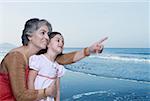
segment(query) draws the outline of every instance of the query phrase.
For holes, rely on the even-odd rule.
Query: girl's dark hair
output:
[[[41,19],[41,20],[37,18],[31,18],[33,19],[29,19],[25,24],[21,38],[22,38],[22,43],[23,45],[27,45],[29,41],[28,36],[32,35],[34,31],[36,31],[41,27],[44,25],[46,25],[48,27],[49,31],[48,36],[52,31],[52,27],[50,23],[46,20],[45,19]]]
[[[48,35],[50,40],[57,35],[61,35],[62,37],[62,34],[58,32],[52,32]],[[38,55],[46,53],[48,48],[40,50],[37,54]],[[61,52],[61,54],[62,54],[62,53]]]
[[[59,32],[52,32],[52,33],[48,35],[50,40],[57,35],[61,35],[61,36],[63,35]]]

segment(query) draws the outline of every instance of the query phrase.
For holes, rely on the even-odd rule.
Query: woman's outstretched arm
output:
[[[94,43],[89,47],[83,49],[79,51],[76,51],[65,54],[60,54],[56,59],[56,60],[59,64],[63,64],[64,65],[73,63],[78,61],[88,56],[92,53],[101,53],[104,47],[102,43],[106,40],[107,40],[107,37],[106,37],[102,39],[101,40]]]

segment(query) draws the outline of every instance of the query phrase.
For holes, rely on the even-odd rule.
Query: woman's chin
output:
[[[58,52],[57,53],[59,54],[63,51],[60,49],[56,51]]]
[[[43,45],[39,48],[44,49],[46,49],[46,47],[47,46]]]

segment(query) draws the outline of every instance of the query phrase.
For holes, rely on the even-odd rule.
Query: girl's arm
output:
[[[55,99],[55,101],[60,101],[60,78],[59,76],[56,80],[56,85],[57,93]]]

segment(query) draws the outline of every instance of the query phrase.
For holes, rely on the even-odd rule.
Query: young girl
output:
[[[47,52],[43,54],[39,55],[34,55],[30,57],[29,62],[29,66],[31,70],[30,70],[29,74],[28,85],[29,89],[45,89],[45,93],[46,92],[46,88],[55,80],[56,80],[56,85],[57,89],[56,93],[56,101],[60,101],[60,91],[59,87],[60,83],[60,77],[64,76],[65,70],[64,66],[58,64],[55,60],[57,56],[58,55],[62,53],[64,44],[64,40],[62,35],[61,34],[61,33],[56,32],[52,32],[49,36],[50,41],[49,42]],[[50,96],[46,98],[39,101],[54,101],[54,97],[52,97]]]

